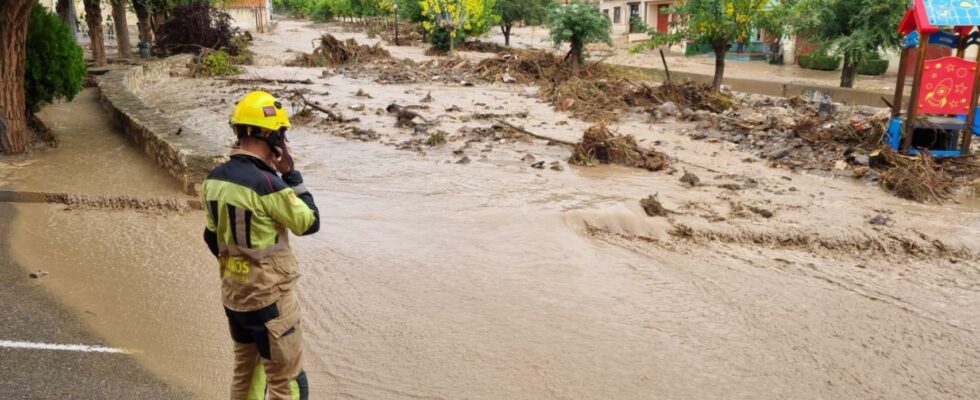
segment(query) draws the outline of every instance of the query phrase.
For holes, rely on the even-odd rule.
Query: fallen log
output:
[[[558,143],[569,146],[575,146],[576,143],[571,142],[553,138],[531,132],[523,128],[514,125],[510,123],[503,120],[497,120],[497,123],[507,127],[523,134],[539,139],[546,140]]]
[[[294,90],[293,93],[292,98],[300,101],[304,106],[314,110],[318,111],[327,115],[329,120],[337,122],[349,122],[342,116],[328,109],[320,106],[306,99],[304,95],[298,90]]]

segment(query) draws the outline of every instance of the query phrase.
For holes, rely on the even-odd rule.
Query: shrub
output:
[[[330,20],[334,17],[335,13],[327,0],[320,0],[315,2],[313,7],[308,10],[307,14],[311,20],[318,22],[325,22]]]
[[[834,57],[821,52],[814,52],[814,53],[799,56],[798,62],[801,68],[807,69],[827,71],[832,71],[837,70],[841,62],[841,57]]]
[[[861,75],[882,75],[887,71],[890,61],[881,59],[879,55],[876,54],[868,59],[866,59],[859,63],[857,67],[857,73]]]
[[[238,48],[232,43],[232,39],[237,33],[239,29],[231,27],[231,16],[213,7],[202,1],[198,1],[187,5],[174,7],[170,17],[162,26],[156,42],[156,47],[165,51],[181,53],[199,53],[202,48],[213,49],[222,49],[231,55],[238,55]]]
[[[82,50],[78,45],[68,27],[55,15],[39,4],[35,3],[29,23],[26,48],[25,69],[25,84],[26,104],[29,111],[36,111],[43,102],[50,102],[57,98],[63,97],[70,100],[81,91],[86,74],[86,69]]]
[[[650,32],[651,28],[638,16],[632,14],[629,21],[630,25],[631,33],[646,33]]]
[[[201,66],[195,71],[195,75],[200,76],[218,76],[235,75],[242,72],[241,68],[233,64],[232,57],[225,50],[217,50],[203,57],[201,61]]]
[[[455,46],[463,43],[464,35],[458,35],[453,38],[450,29],[442,26],[436,26],[430,33],[430,42],[435,50],[439,52],[446,52],[450,51],[450,40],[454,41]]]

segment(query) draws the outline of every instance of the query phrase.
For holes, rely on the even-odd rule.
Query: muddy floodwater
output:
[[[304,312],[306,366],[315,399],[980,399],[980,263],[976,260],[980,215],[975,203],[924,205],[898,200],[872,186],[841,179],[798,174],[741,161],[747,156],[720,143],[695,143],[672,133],[673,128],[629,120],[616,127],[651,143],[660,140],[679,163],[709,181],[728,182],[732,173],[752,177],[761,187],[736,193],[719,187],[687,188],[674,175],[615,167],[582,168],[564,164],[570,149],[541,140],[473,145],[463,150],[473,161],[460,165],[457,142],[423,152],[401,150],[392,144],[412,135],[393,127],[394,119],[374,112],[395,97],[404,102],[432,93],[434,111],[457,105],[472,111],[501,105],[532,113],[524,123],[559,139],[574,140],[586,125],[554,111],[525,97],[525,90],[446,87],[425,84],[390,86],[336,76],[316,82],[340,107],[367,102],[361,123],[380,132],[382,140],[363,142],[328,134],[317,125],[297,126],[290,136],[308,186],[323,214],[320,234],[291,240],[301,266],[300,290]],[[225,398],[231,370],[231,344],[220,304],[217,268],[201,239],[204,215],[116,209],[74,209],[58,205],[18,204],[11,254],[26,270],[47,269],[44,285],[113,346],[127,348],[153,373],[206,399]],[[110,126],[91,89],[71,103],[48,106],[42,116],[62,138],[62,145],[4,165],[0,178],[17,189],[181,199],[175,184]],[[179,78],[147,91],[147,100],[221,142],[229,137],[226,106],[220,106],[222,83]],[[257,52],[295,35],[316,36],[316,27],[285,20],[274,35],[258,38]],[[637,201],[655,193],[676,214],[667,219],[646,216]],[[319,75],[319,70],[266,66],[251,68],[249,73],[296,78]],[[526,155],[565,166],[563,171],[533,169],[520,160]],[[772,209],[773,218],[737,214],[735,203]],[[879,212],[890,216],[891,225],[871,228],[866,220]],[[186,103],[175,102],[173,95],[192,86],[200,92]],[[351,96],[360,88],[371,92],[373,100]],[[444,129],[457,130],[461,124],[445,122]]]

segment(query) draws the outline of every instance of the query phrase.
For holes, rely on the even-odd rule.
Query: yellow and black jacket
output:
[[[294,170],[280,177],[275,170],[253,154],[236,150],[227,162],[214,169],[202,186],[207,213],[207,226],[204,232],[204,239],[212,253],[218,258],[224,305],[231,310],[241,312],[254,311],[275,303],[283,292],[290,291],[299,275],[295,258],[288,244],[288,230],[297,235],[308,235],[318,232],[320,222],[319,213],[312,196],[305,188],[300,173]]]

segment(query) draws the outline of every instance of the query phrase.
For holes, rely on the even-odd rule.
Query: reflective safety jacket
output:
[[[278,301],[281,293],[291,290],[299,275],[296,261],[288,243],[288,230],[297,235],[308,235],[319,231],[319,213],[312,196],[305,188],[300,173],[294,170],[280,177],[273,168],[251,153],[235,150],[228,161],[214,169],[203,184],[203,192],[207,215],[207,225],[203,236],[212,253],[218,258],[224,306],[233,311],[246,312],[260,309]]]

